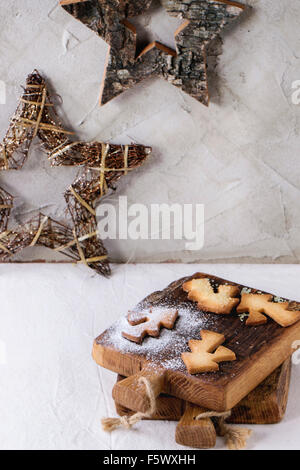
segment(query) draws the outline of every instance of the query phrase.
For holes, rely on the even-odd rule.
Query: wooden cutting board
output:
[[[289,358],[243,399],[231,410],[231,416],[225,420],[228,423],[241,424],[274,424],[280,422],[284,416],[287,404],[291,370],[291,359]],[[156,413],[147,419],[157,420],[180,421],[186,410],[187,404],[184,400],[164,394],[161,394],[156,401]],[[123,406],[119,403],[115,402],[116,409],[117,413],[121,416],[134,414],[137,410],[131,410]],[[124,380],[125,376],[117,375],[117,382]]]
[[[300,321],[289,327],[283,328],[269,318],[266,325],[248,327],[233,310],[230,315],[218,315],[201,311],[197,307],[195,303],[188,300],[187,295],[182,288],[182,283],[195,278],[209,278],[215,286],[227,283],[238,286],[241,290],[244,286],[208,274],[198,273],[190,277],[186,277],[172,283],[166,289],[151,294],[136,306],[135,311],[148,311],[150,307],[157,308],[177,308],[178,318],[172,330],[162,329],[159,338],[145,338],[142,344],[133,343],[122,337],[122,332],[127,324],[126,315],[95,340],[93,350],[93,357],[98,364],[128,378],[116,384],[113,390],[113,398],[128,409],[149,410],[149,401],[143,384],[138,381],[141,376],[147,376],[155,390],[155,396],[165,393],[202,407],[217,411],[225,411],[231,409],[267,377],[294,352],[293,343],[300,338]],[[209,330],[226,335],[225,346],[235,352],[237,361],[220,363],[220,371],[189,375],[181,358],[181,352],[189,351],[188,344],[189,339],[200,339],[200,329]],[[289,309],[300,310],[300,303],[290,301]],[[265,293],[248,287],[252,293]]]

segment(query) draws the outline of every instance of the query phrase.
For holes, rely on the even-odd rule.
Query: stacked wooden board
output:
[[[287,404],[290,380],[291,368],[291,360],[288,359],[280,366],[266,379],[235,406],[232,410],[230,417],[226,419],[226,423],[241,424],[274,424],[280,422],[284,416]],[[193,418],[201,412],[201,408],[185,401],[162,393],[157,399],[157,411],[148,419],[156,420],[178,421],[175,436],[176,442],[183,445],[199,448],[206,448],[215,446],[217,434],[211,419],[203,420],[196,420]],[[119,403],[115,402],[117,413],[121,416],[129,416],[135,413],[137,410],[131,410],[123,406]],[[117,382],[124,380],[126,378],[118,374]]]
[[[119,414],[123,415],[138,411],[144,412],[150,408],[149,397],[139,378],[144,376],[150,382],[156,398],[156,412],[152,419],[165,419],[179,421],[176,432],[177,442],[199,448],[211,447],[215,444],[216,434],[214,423],[210,418],[195,420],[195,416],[206,410],[220,412],[231,410],[229,421],[234,423],[265,424],[278,422],[282,419],[286,407],[290,375],[290,356],[294,352],[293,344],[300,336],[300,321],[284,328],[268,317],[267,323],[257,326],[247,326],[244,316],[238,315],[235,307],[229,315],[220,315],[199,310],[197,304],[189,299],[182,286],[188,281],[194,279],[208,279],[215,289],[228,285],[237,287],[241,296],[243,292],[264,295],[263,292],[199,272],[193,276],[176,281],[162,291],[153,293],[137,305],[133,312],[143,312],[156,309],[177,309],[178,317],[172,329],[163,328],[157,337],[145,337],[140,345],[122,336],[122,332],[128,328],[128,316],[123,317],[94,341],[93,356],[97,363],[121,375],[113,390],[113,395]],[[202,330],[208,330],[225,335],[226,341],[225,346],[235,353],[236,361],[219,363],[219,371],[189,374],[181,355],[189,350],[189,341],[199,339]],[[299,311],[300,303],[288,301],[288,311]]]

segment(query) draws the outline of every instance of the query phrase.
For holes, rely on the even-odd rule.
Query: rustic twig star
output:
[[[63,224],[39,213],[37,217],[17,227],[9,227],[9,219],[13,205],[13,197],[0,187],[0,261],[8,261],[17,253],[29,246],[40,245],[62,253],[76,262],[85,264],[103,275],[110,275],[107,252],[98,236],[95,207],[100,198],[106,194],[109,188],[113,188],[119,178],[142,164],[150,153],[152,149],[139,145],[130,145],[122,146],[96,142],[89,143],[70,140],[69,135],[73,133],[64,129],[56,114],[44,80],[36,70],[27,79],[26,87],[8,130],[0,146],[0,170],[21,170],[27,157],[34,136],[39,138],[52,166],[80,166],[80,174],[64,194],[71,223]]]
[[[176,51],[158,42],[153,42],[147,45],[142,52],[136,55],[137,47],[137,37],[136,30],[130,21],[131,18],[146,12],[150,6],[153,0],[60,0],[61,5],[76,18],[99,34],[110,46],[108,54],[105,74],[101,90],[101,104],[104,104],[144,79],[150,77],[162,77],[207,106],[209,102],[206,67],[206,47],[221,31],[225,26],[240,15],[245,6],[235,1],[225,0],[159,0],[170,16],[182,18],[185,22],[175,31]]]

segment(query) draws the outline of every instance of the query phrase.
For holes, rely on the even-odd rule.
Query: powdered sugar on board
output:
[[[122,317],[104,333],[102,339],[107,345],[111,345],[116,349],[123,353],[134,353],[144,356],[146,359],[155,363],[159,363],[167,368],[178,370],[185,370],[185,366],[181,358],[181,353],[188,350],[188,341],[191,339],[200,339],[200,330],[212,328],[214,324],[214,320],[212,316],[195,310],[193,307],[188,305],[178,307],[178,317],[173,328],[169,330],[164,328],[161,329],[159,337],[146,337],[141,344],[137,344],[122,337],[122,331],[128,328],[127,315]],[[153,308],[157,315],[162,314],[165,310],[171,307],[167,305],[161,305]],[[138,308],[138,311],[145,314],[149,312],[149,307],[142,310]]]
[[[232,378],[242,372],[247,362],[252,360],[256,354],[274,341],[279,341],[284,330],[275,322],[270,320],[262,326],[254,326],[250,328],[245,324],[245,319],[239,317],[235,308],[229,315],[220,315],[201,311],[194,302],[188,300],[187,295],[182,288],[183,283],[194,278],[209,278],[213,287],[217,289],[220,284],[231,284],[238,285],[242,293],[246,290],[255,293],[261,293],[255,289],[236,284],[204,273],[197,273],[193,276],[182,278],[173,282],[163,290],[152,293],[136,306],[133,311],[148,314],[150,309],[158,309],[157,312],[172,308],[178,309],[178,317],[171,331],[162,327],[159,337],[146,337],[140,345],[122,337],[122,332],[128,324],[127,315],[123,317],[95,340],[104,347],[120,353],[134,356],[142,362],[146,361],[154,367],[160,365],[170,370],[187,373],[185,366],[181,358],[182,352],[189,351],[188,341],[192,339],[200,340],[200,331],[204,329],[225,335],[224,346],[232,350],[236,354],[237,361],[220,363],[218,371],[198,374],[207,382],[217,382],[223,377],[225,381]]]

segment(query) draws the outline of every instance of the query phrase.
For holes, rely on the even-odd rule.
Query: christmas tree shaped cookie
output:
[[[208,330],[201,330],[201,340],[189,340],[189,347],[192,351],[182,353],[182,358],[190,374],[195,374],[203,372],[218,371],[219,367],[218,363],[226,361],[232,361],[236,360],[235,353],[222,345],[225,340],[225,336]]]

